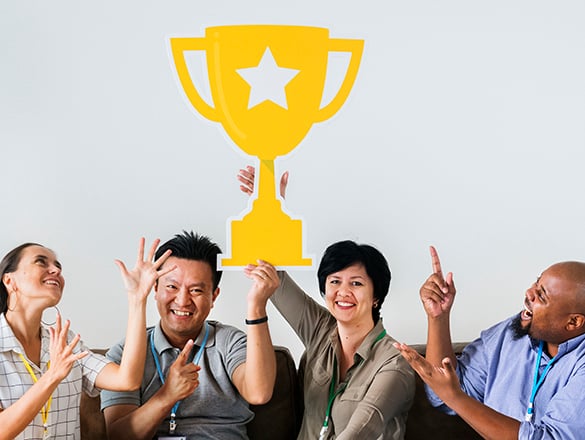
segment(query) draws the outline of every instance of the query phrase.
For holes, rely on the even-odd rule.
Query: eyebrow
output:
[[[46,262],[48,262],[49,261],[49,257],[45,255],[41,254],[39,254],[34,257],[34,260],[41,259]],[[62,269],[62,265],[61,264],[58,260],[54,260],[54,265],[60,269]]]
[[[160,279],[165,283],[180,284],[178,280],[176,278],[169,276],[164,276]],[[188,286],[189,288],[201,286],[202,287],[206,287],[208,283],[204,282],[195,282],[197,283],[193,283]]]

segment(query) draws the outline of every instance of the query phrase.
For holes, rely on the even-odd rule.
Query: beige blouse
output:
[[[331,381],[335,378],[335,387],[326,439],[359,439],[364,440],[385,439],[404,439],[407,412],[412,403],[415,389],[414,372],[393,345],[394,339],[387,335],[376,341],[384,329],[381,318],[357,350],[354,365],[349,369],[344,383],[338,384],[338,365],[334,372],[335,356],[341,349],[335,319],[326,308],[321,306],[310,297],[284,272],[280,272],[281,285],[271,298],[273,303],[301,339],[306,349],[301,362],[300,370],[304,396],[304,415],[299,440],[317,440],[322,429],[328,405]],[[335,395],[341,386],[343,391]]]

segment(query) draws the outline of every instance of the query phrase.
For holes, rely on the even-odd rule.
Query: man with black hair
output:
[[[220,292],[219,285],[222,273],[217,268],[217,257],[221,252],[220,248],[208,238],[191,232],[183,232],[160,246],[155,258],[171,249],[171,256],[165,261],[164,266],[174,266],[174,270],[159,279],[155,286],[155,298],[160,317],[159,323],[147,330],[148,348],[144,377],[140,389],[135,392],[102,392],[102,406],[110,439],[194,438],[201,439],[246,439],[246,424],[254,417],[247,404],[265,404],[272,395],[276,373],[276,360],[267,322],[266,303],[279,284],[278,276],[273,266],[260,262],[254,271],[245,273],[254,282],[248,292],[246,322],[248,329],[247,335],[238,329],[207,318]],[[123,341],[108,351],[107,357],[118,363],[124,346]]]

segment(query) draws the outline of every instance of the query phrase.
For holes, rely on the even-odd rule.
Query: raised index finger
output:
[[[189,354],[195,342],[191,339],[189,339],[185,345],[183,349],[179,355],[176,361],[180,363],[180,365],[186,365]]]
[[[432,262],[433,273],[442,275],[442,270],[440,260],[437,252],[434,246],[430,246],[430,251]]]

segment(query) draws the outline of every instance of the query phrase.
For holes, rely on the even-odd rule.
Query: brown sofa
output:
[[[302,416],[302,400],[297,377],[297,370],[292,356],[286,347],[276,346],[275,350],[277,361],[277,380],[271,401],[264,405],[252,406],[255,416],[254,420],[248,424],[248,433],[251,440],[292,440],[296,438]],[[481,438],[464,422],[458,417],[444,414],[430,406],[426,398],[422,381],[417,376],[415,399],[408,418],[406,436],[406,440],[425,440],[429,438],[436,440],[472,440]],[[81,440],[102,440],[106,439],[104,418],[100,410],[99,397],[89,398],[84,393],[81,402]],[[420,353],[424,355],[425,351],[425,345],[415,345],[414,348]],[[461,351],[465,344],[454,344],[457,353]],[[102,353],[106,350],[93,350]]]

